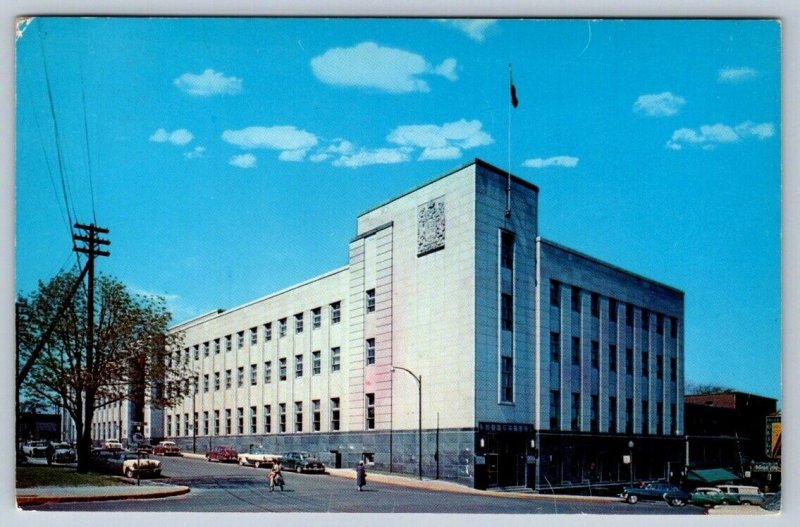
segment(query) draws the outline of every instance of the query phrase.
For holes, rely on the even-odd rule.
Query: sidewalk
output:
[[[190,491],[189,487],[149,482],[141,486],[131,485],[109,486],[49,487],[35,487],[16,490],[17,505],[21,506],[51,503],[100,501],[162,498],[185,494]]]

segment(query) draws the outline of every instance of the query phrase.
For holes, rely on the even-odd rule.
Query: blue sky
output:
[[[348,247],[359,212],[478,157],[513,172],[540,187],[539,227],[541,236],[686,291],[686,381],[715,384],[780,398],[780,234],[781,176],[780,25],[773,21],[493,20],[44,18],[21,26],[17,42],[17,164],[16,291],[26,293],[74,261],[68,219],[109,227],[112,257],[100,260],[100,269],[121,279],[133,290],[165,295],[177,321],[211,310],[235,306],[346,264]],[[520,107],[509,110],[508,70],[511,63]]]

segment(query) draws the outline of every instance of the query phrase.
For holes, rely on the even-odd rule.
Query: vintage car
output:
[[[685,506],[691,498],[690,494],[671,484],[663,482],[652,482],[642,485],[629,487],[625,487],[621,495],[624,500],[633,505],[639,501],[665,501],[672,506]]]
[[[272,454],[268,453],[264,448],[259,445],[251,445],[246,453],[238,453],[238,463],[242,466],[252,466],[256,468],[265,467],[272,467],[275,463],[281,459],[281,455]]]
[[[324,473],[325,469],[324,464],[317,459],[317,458],[306,452],[291,452],[286,454],[282,457],[280,462],[284,469],[289,470],[293,470],[298,473],[307,472],[315,472]]]
[[[742,504],[749,505],[761,505],[764,501],[764,496],[758,488],[759,487],[734,484],[728,485],[716,485],[723,492],[728,494],[737,496]]]
[[[712,507],[717,505],[740,504],[741,502],[737,495],[726,493],[715,487],[699,487],[691,493],[690,504],[706,507]]]
[[[111,468],[111,458],[118,455],[120,451],[115,449],[93,448],[91,454],[90,464],[93,470],[103,472],[109,471]]]
[[[102,446],[102,448],[120,451],[125,449],[122,443],[115,439],[111,439],[105,441]]]
[[[180,456],[182,455],[179,447],[172,441],[162,441],[153,447],[153,454],[167,456],[167,455]]]
[[[46,450],[48,442],[46,441],[30,441],[23,445],[22,449],[24,454],[29,457],[44,457]]]
[[[238,452],[234,449],[228,446],[219,445],[207,452],[205,457],[208,461],[227,462],[238,462]]]
[[[152,454],[153,452],[153,446],[149,443],[143,441],[135,444],[132,450],[139,453]]]
[[[150,458],[149,455],[131,452],[122,452],[109,458],[107,465],[109,472],[116,474],[120,474],[130,478],[152,476],[159,476],[161,473],[161,462],[157,460]]]
[[[54,452],[53,457],[53,461],[57,463],[71,463],[76,461],[76,452],[69,443],[53,443]]]

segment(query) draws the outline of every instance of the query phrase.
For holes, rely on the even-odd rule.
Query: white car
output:
[[[151,458],[146,454],[140,454],[128,452],[122,452],[116,457],[112,458],[109,463],[112,472],[121,474],[129,478],[152,476],[156,477],[161,475],[161,462]]]
[[[260,446],[251,446],[248,450],[248,452],[238,454],[238,463],[242,466],[252,466],[256,468],[265,467],[272,467],[275,463],[281,459],[281,455],[271,454],[266,451]]]
[[[29,457],[44,457],[48,442],[46,441],[30,441],[23,445],[22,449],[24,454]]]

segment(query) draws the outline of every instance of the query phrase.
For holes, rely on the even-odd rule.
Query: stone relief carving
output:
[[[444,248],[445,244],[445,206],[443,197],[439,197],[419,206],[417,214],[418,218],[418,231],[417,256],[422,256]]]

